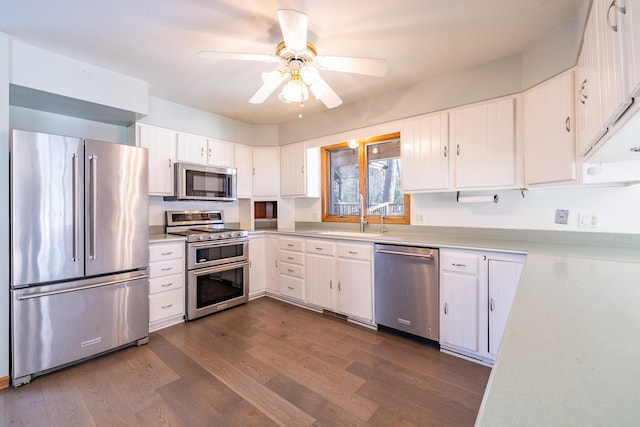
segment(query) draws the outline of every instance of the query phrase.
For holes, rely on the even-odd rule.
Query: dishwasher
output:
[[[376,244],[374,262],[375,274],[374,279],[375,285],[375,316],[377,324],[420,337],[439,342],[439,249],[386,244]]]

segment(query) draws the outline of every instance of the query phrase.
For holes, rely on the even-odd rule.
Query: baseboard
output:
[[[8,376],[4,377],[1,377],[0,380],[0,390],[4,389],[9,387],[10,381],[10,377]]]

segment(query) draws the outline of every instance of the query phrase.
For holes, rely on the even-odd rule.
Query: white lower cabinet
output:
[[[279,240],[279,249],[280,296],[300,302],[304,302],[304,253],[303,251],[304,239],[293,237],[281,237]]]
[[[265,269],[266,291],[267,293],[275,296],[279,295],[280,291],[279,252],[279,237],[270,235],[265,238]]]
[[[365,243],[350,243],[321,239],[307,239],[305,243],[306,249],[306,303],[345,315],[351,319],[366,323],[373,323],[373,290],[372,267],[373,248],[371,244]]]
[[[249,241],[249,259],[250,263],[249,276],[249,298],[253,298],[260,296],[266,292],[266,276],[265,237],[261,235],[256,236],[250,236]]]
[[[150,293],[149,298],[149,330],[153,331],[173,324],[182,322],[185,314],[185,262],[184,258],[185,250],[185,241],[162,241],[160,242],[151,242],[149,248],[150,253],[149,276]]]
[[[525,255],[479,251],[440,249],[440,345],[444,351],[470,358],[485,364],[492,364],[497,355],[511,306],[525,259]]]

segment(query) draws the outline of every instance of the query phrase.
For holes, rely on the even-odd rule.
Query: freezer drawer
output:
[[[12,306],[12,379],[14,387],[29,382],[32,376],[132,343],[144,344],[148,336],[149,314],[148,302],[149,288],[146,274],[137,280],[120,276],[105,276],[99,281],[86,281],[11,290]]]

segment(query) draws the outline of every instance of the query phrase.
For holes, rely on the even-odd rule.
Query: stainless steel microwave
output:
[[[166,196],[163,200],[193,200],[216,201],[233,201],[237,200],[237,170],[234,168],[211,166],[182,162],[178,162],[174,164],[175,181],[174,182],[174,196]]]

